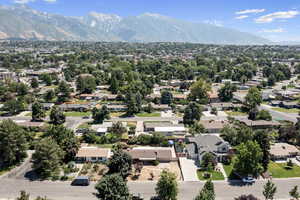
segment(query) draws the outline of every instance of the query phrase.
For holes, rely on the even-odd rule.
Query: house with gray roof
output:
[[[188,158],[201,161],[203,157],[206,153],[211,153],[214,155],[217,162],[221,162],[225,159],[227,158],[228,153],[230,149],[230,147],[229,143],[225,141],[220,137],[216,135],[198,135],[195,137],[188,137],[187,140],[186,152],[188,156]]]

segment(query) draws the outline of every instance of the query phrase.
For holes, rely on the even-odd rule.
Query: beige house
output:
[[[274,160],[287,160],[288,158],[292,158],[297,156],[298,154],[299,156],[299,150],[293,145],[292,145],[285,143],[276,143],[272,145],[270,151],[271,159]]]
[[[81,147],[77,153],[76,156],[76,161],[79,162],[101,162],[105,161],[109,158],[111,154],[111,150],[106,148],[90,147]]]

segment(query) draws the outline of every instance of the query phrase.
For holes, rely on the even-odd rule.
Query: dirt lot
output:
[[[133,175],[129,177],[128,181],[154,181],[158,180],[161,172],[165,169],[169,170],[171,172],[175,173],[177,176],[177,180],[182,180],[180,168],[178,164],[178,162],[170,162],[166,163],[161,163],[156,166],[149,164],[145,165],[144,164],[140,173],[136,173],[136,177],[134,174],[135,169],[133,166]]]

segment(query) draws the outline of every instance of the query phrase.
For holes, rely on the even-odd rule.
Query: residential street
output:
[[[274,110],[269,107],[271,106],[265,105],[261,105],[259,108],[260,110],[264,110],[262,109],[269,111],[273,118],[273,119],[278,120],[285,120],[290,121],[296,123],[297,121],[297,117],[294,115],[292,115],[288,113],[279,112]]]
[[[30,193],[32,197],[41,196],[46,196],[54,200],[94,200],[97,198],[93,195],[94,191],[94,183],[87,187],[71,186],[69,182],[46,182],[48,181],[40,182],[39,181],[31,182],[26,180],[2,179],[0,182],[0,199],[11,199],[17,197],[20,190],[25,190]],[[215,182],[215,188],[218,200],[230,200],[242,194],[252,194],[263,199],[262,193],[263,187],[266,181],[265,180],[261,180],[250,186],[241,186],[240,183],[230,183],[223,181]],[[204,182],[179,182],[179,200],[192,200],[204,184]],[[300,178],[296,179],[281,179],[273,180],[277,187],[276,199],[289,199],[289,192],[293,186],[298,185],[300,188]],[[140,193],[142,197],[148,200],[154,193],[156,182],[129,182],[128,184],[132,193],[136,194]]]

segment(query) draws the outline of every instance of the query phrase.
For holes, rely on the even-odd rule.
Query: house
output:
[[[97,94],[80,94],[79,97],[80,100],[86,100],[90,101],[91,100],[95,100],[96,101],[101,100],[102,96],[103,95]]]
[[[215,108],[220,111],[223,110],[228,110],[236,108],[241,108],[242,106],[242,104],[234,104],[230,102],[221,102],[217,103],[212,103],[209,105],[213,108]]]
[[[298,102],[290,102],[284,101],[279,104],[280,107],[288,109],[299,108],[299,106]]]
[[[208,96],[209,100],[210,103],[214,103],[219,102],[219,100],[218,91],[214,89],[212,91],[208,92]]]
[[[41,103],[44,109],[46,110],[50,110],[54,105],[54,103]]]
[[[60,107],[59,108],[63,111],[73,111],[84,112],[88,111],[90,107],[89,106],[88,104],[62,104],[58,106]]]
[[[166,147],[136,147],[126,151],[131,156],[133,160],[145,162],[145,163],[153,161],[166,162],[177,161],[176,153],[175,152],[174,148]]]
[[[270,129],[278,127],[281,125],[279,122],[274,121],[258,120],[241,119],[236,118],[237,120],[246,125],[249,127],[252,127],[254,129],[266,129],[270,128]]]
[[[272,160],[287,160],[288,158],[292,158],[298,155],[299,155],[299,150],[293,145],[292,145],[285,143],[276,143],[272,145],[271,146],[270,151],[270,155]]]
[[[75,157],[76,161],[79,162],[101,162],[105,161],[109,158],[111,154],[111,150],[106,148],[90,147],[81,147],[77,153]]]
[[[185,135],[187,131],[183,124],[174,124],[170,122],[161,122],[155,123],[149,122],[145,122],[144,125],[144,131],[147,132],[157,132],[162,134],[166,136],[171,136],[175,135],[179,136],[183,136]]]
[[[171,107],[169,105],[165,104],[155,104],[151,103],[152,108],[156,111],[166,111],[171,110]]]
[[[127,106],[126,105],[112,104],[108,104],[110,105],[106,105],[109,111],[114,112],[123,112],[127,110]]]
[[[113,122],[103,122],[102,124],[96,125],[92,125],[91,128],[92,130],[96,131],[98,135],[103,135],[109,132],[111,127],[113,126]],[[122,122],[123,127],[127,127],[127,122]]]
[[[200,120],[200,122],[199,122],[205,129],[208,133],[211,133],[216,134],[220,133],[223,128],[228,124],[229,124],[229,122],[225,120]]]
[[[214,155],[217,162],[221,162],[227,158],[228,153],[230,149],[230,146],[228,142],[226,142],[220,137],[216,135],[207,135],[201,134],[203,135],[198,135],[195,137],[188,137],[187,140],[186,152],[188,156],[188,158],[201,161],[203,157],[206,153],[211,153]]]

